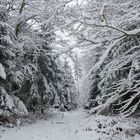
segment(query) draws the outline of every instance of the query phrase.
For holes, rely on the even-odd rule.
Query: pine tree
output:
[[[15,51],[16,49],[14,45],[15,45],[15,38],[12,28],[8,22],[8,16],[7,5],[7,1],[1,1],[0,4],[0,21],[1,19],[0,26],[0,65],[0,69],[1,73],[0,80],[0,87],[1,85],[0,92],[0,106],[1,114],[0,112],[1,117],[5,119],[10,115],[27,115],[28,113],[28,111],[26,109],[26,108],[21,100],[12,94],[12,85],[10,82],[10,76],[14,71],[13,72],[15,65]],[[1,121],[3,121],[2,119]]]
[[[64,63],[63,69],[64,73],[63,78],[65,79],[61,82],[64,82],[62,83],[63,87],[63,91],[62,89],[63,95],[62,93],[63,98],[62,99],[64,100],[60,101],[63,103],[63,107],[67,110],[71,110],[76,108],[77,104],[76,103],[76,93],[77,95],[76,91],[75,82],[73,76],[72,71],[69,65],[67,60],[65,60]]]

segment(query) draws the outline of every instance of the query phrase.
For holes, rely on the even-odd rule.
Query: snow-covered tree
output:
[[[0,78],[0,87],[1,85],[0,92],[0,116],[5,118],[6,120],[6,116],[13,115],[27,115],[28,113],[25,106],[21,100],[12,94],[12,87],[10,81],[10,75],[14,72],[15,62],[16,51],[17,49],[15,46],[15,37],[11,26],[8,20],[8,1],[1,1],[0,4],[0,21],[1,19],[0,26],[0,65],[0,71],[1,75]]]
[[[62,109],[70,110],[75,109],[77,105],[76,102],[77,91],[76,88],[73,73],[72,75],[72,71],[67,60],[64,61],[63,69],[62,69],[64,74],[63,74],[62,89],[61,101],[62,105],[61,109],[64,110]]]
[[[92,0],[81,4],[77,2],[76,6],[71,8],[73,11],[69,12],[70,19],[72,26],[68,29],[75,37],[77,35],[78,43],[86,47],[92,46],[94,51],[89,53],[93,56],[89,63],[89,68],[93,64],[85,78],[84,86],[86,90],[90,96],[88,101],[91,107],[96,106],[95,111],[96,112],[104,114],[121,113],[127,116],[134,114],[139,112],[139,92],[137,91],[139,88],[136,79],[139,80],[138,71],[135,70],[136,62],[138,65],[139,61],[138,58],[134,58],[138,52],[139,44],[139,35],[140,31],[139,26],[139,8],[140,4],[138,0],[131,1],[113,0],[96,0],[92,1]],[[100,47],[101,52],[96,51]],[[99,56],[96,58],[96,52]]]
[[[135,68],[136,64],[139,60],[135,56],[139,51],[139,24],[135,16],[139,16],[137,9],[132,11],[138,2],[139,1],[127,2],[120,2],[120,4],[117,4],[113,1],[114,2],[104,5],[99,2],[98,4],[102,5],[99,11],[99,16],[101,16],[105,23],[103,25],[100,23],[90,23],[90,25],[97,26],[101,27],[106,33],[109,31],[106,29],[112,29],[111,34],[112,36],[110,41],[112,42],[106,45],[106,49],[103,54],[100,58],[98,62],[93,66],[90,72],[87,77],[90,77],[89,80],[94,82],[95,81],[98,80],[97,85],[98,90],[99,88],[99,93],[97,94],[96,90],[92,90],[93,99],[97,101],[96,107],[94,111],[98,113],[106,114],[119,113],[123,114],[127,116],[135,114],[139,112],[139,92],[137,92],[138,88],[137,82],[133,82],[134,78],[139,79],[138,72]],[[116,16],[112,20],[110,11],[115,10],[111,13]],[[103,37],[109,38],[108,33]],[[122,14],[123,19],[120,18],[119,14]],[[116,9],[118,5],[120,6],[120,9]],[[95,75],[98,73],[98,77],[96,79]],[[90,84],[91,88],[95,85]],[[127,11],[129,7],[131,11]],[[92,97],[89,98],[92,99]],[[95,80],[94,79],[95,76]]]
[[[52,45],[56,40],[56,36],[55,32],[63,21],[59,20],[62,19],[61,14],[63,14],[63,7],[68,2],[60,1],[47,1],[33,0],[29,1],[25,0],[2,0],[0,3],[0,20],[1,18],[0,27],[0,83],[1,87],[0,96],[0,109],[8,111],[12,114],[17,115],[28,115],[28,111],[41,111],[42,114],[49,107],[54,107],[58,106],[58,109],[62,104],[69,105],[69,109],[66,110],[74,109],[74,103],[69,102],[66,96],[63,96],[64,87],[63,86],[64,77],[64,70],[59,68],[55,60],[56,58],[53,49]]]

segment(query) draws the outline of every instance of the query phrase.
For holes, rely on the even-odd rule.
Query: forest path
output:
[[[24,126],[20,128],[14,128],[6,130],[2,135],[2,136],[0,139],[1,140],[97,140],[98,138],[98,134],[92,131],[86,131],[89,129],[85,127],[85,124],[90,120],[87,116],[87,113],[83,111],[74,111],[72,112],[68,112],[60,113],[60,114],[46,120],[41,120],[36,122],[35,124]]]
[[[9,128],[1,128],[0,126],[0,140],[140,140],[140,135],[135,134],[133,137],[125,133],[129,130],[131,135],[132,130],[137,130],[135,129],[139,127],[140,123],[140,121],[139,120],[123,119],[123,118],[99,116],[93,115],[94,116],[89,116],[86,111],[82,110],[75,110],[77,111],[65,112],[63,113],[59,112],[55,112],[49,117],[45,120],[39,120],[35,123],[30,125],[25,125],[21,127]]]

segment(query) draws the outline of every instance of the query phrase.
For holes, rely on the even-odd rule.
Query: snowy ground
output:
[[[110,117],[96,116],[89,117],[86,112],[82,111],[73,111],[75,112],[56,113],[58,114],[54,116],[56,117],[51,117],[46,120],[39,120],[34,124],[23,126],[19,128],[20,127],[12,128],[5,128],[1,127],[0,130],[0,140],[140,140],[140,135],[138,135],[139,131],[140,123],[138,120],[124,119],[119,119],[114,117],[114,118]]]

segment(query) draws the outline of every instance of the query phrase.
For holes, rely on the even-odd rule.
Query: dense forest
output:
[[[140,0],[0,0],[0,125],[11,124],[16,126],[20,118],[30,118],[31,113],[34,116],[45,116],[51,109],[55,109],[61,112],[65,112],[78,111],[82,109],[91,116],[99,115],[134,118],[140,117]]]
[[[66,59],[60,65],[56,62],[60,61],[56,53],[54,56],[54,50],[51,44],[56,41],[55,25],[57,28],[56,22],[47,22],[51,17],[52,15],[48,13],[50,11],[44,11],[47,9],[47,5],[55,9],[55,3],[47,1],[43,5],[44,1],[30,1],[28,2],[24,0],[21,1],[17,0],[6,1],[4,0],[0,2],[0,68],[0,112],[1,119],[5,118],[8,115],[17,116],[28,115],[28,112],[34,112],[39,111],[43,114],[46,109],[51,107],[58,108],[62,111],[69,111],[75,109],[77,105],[76,102],[76,95],[74,81],[70,67]],[[38,10],[38,5],[41,7]],[[38,27],[33,26],[34,24]]]

